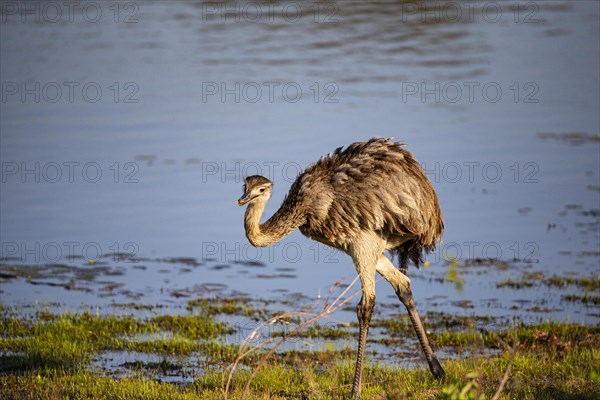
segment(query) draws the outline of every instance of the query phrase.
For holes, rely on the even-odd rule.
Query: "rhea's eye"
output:
[[[265,188],[261,188],[260,191],[261,193],[265,191]]]

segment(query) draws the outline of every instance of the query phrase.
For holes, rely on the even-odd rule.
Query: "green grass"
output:
[[[52,370],[44,369],[37,371],[28,371],[21,375],[9,375],[0,377],[0,397],[8,399],[14,398],[19,399],[80,399],[84,398],[101,400],[102,399],[192,399],[198,400],[198,396],[193,391],[179,388],[174,385],[160,383],[149,379],[137,378],[112,379],[87,370]]]
[[[225,343],[223,336],[231,331],[229,327],[205,315],[159,316],[143,319],[125,316],[39,312],[32,320],[9,315],[0,318],[0,398],[45,399],[67,398],[120,399],[222,399],[224,378],[229,364],[234,361],[238,353],[237,346]],[[438,316],[428,323],[435,328],[430,338],[436,349],[457,348],[456,355],[466,348],[495,349],[493,355],[441,360],[448,376],[442,381],[434,380],[423,361],[420,368],[398,368],[367,362],[364,379],[363,399],[464,399],[489,398],[493,395],[510,360],[510,353],[501,343],[515,344],[516,351],[509,379],[500,399],[597,399],[600,393],[600,327],[548,322],[532,326],[519,326],[492,333],[478,332],[468,320],[460,321]],[[314,351],[290,350],[276,354],[260,367],[250,386],[249,399],[348,399],[354,370],[354,351],[350,349],[323,348]],[[157,363],[134,362],[135,367],[125,377],[115,378],[91,367],[90,360],[108,350],[144,352],[150,354],[189,356],[197,353],[194,359],[199,371],[193,382],[186,385],[160,382],[144,374],[144,368],[156,368]],[[233,376],[229,398],[240,398],[251,372],[263,353],[259,353],[245,360]],[[339,335],[330,326],[314,328],[307,333],[308,337],[346,337],[348,330],[341,327]],[[406,322],[399,319],[396,323],[375,323],[388,332],[405,334]],[[173,369],[180,368],[180,363],[162,362],[157,364]],[[442,327],[450,323],[451,329]]]
[[[58,366],[69,367],[89,363],[93,356],[99,352],[109,350],[122,350],[184,355],[201,349],[201,343],[197,340],[212,338],[231,331],[223,323],[199,316],[158,316],[145,320],[140,320],[130,316],[96,316],[89,313],[52,315],[45,313],[38,313],[38,319],[34,321],[22,320],[13,316],[0,318],[0,327],[2,331],[0,338],[0,348],[24,355],[11,357],[9,367],[30,366]],[[9,361],[4,357],[3,364]]]
[[[183,386],[157,382],[141,377],[114,379],[86,370],[67,370],[46,368],[0,377],[0,397],[7,398],[51,399],[60,398],[87,398],[104,399],[127,398],[162,399],[223,399],[222,383],[223,375],[221,371],[210,372],[198,378],[194,384]],[[508,363],[508,354],[492,358],[446,361],[444,366],[448,375],[443,382],[434,380],[425,369],[397,369],[384,366],[368,365],[365,369],[363,399],[383,398],[401,399],[408,398],[428,399],[439,398],[451,398],[452,392],[458,392],[474,381],[485,398],[490,398],[495,391],[502,372]],[[518,353],[514,361],[513,374],[500,398],[504,399],[597,399],[600,392],[600,382],[597,375],[600,366],[598,350],[572,351],[560,361],[551,356],[534,353]],[[312,363],[300,368],[291,368],[272,362],[262,367],[250,386],[249,399],[283,399],[298,398],[321,399],[348,398],[353,372],[353,361],[343,360],[325,369],[318,369]],[[235,375],[230,393],[230,398],[239,398],[249,375],[248,370],[242,370]]]

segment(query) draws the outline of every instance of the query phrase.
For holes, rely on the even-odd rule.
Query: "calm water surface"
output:
[[[405,143],[426,169],[438,193],[447,226],[441,248],[429,257],[431,268],[411,272],[416,296],[423,311],[436,310],[597,323],[600,317],[592,307],[564,302],[558,289],[539,286],[520,291],[495,287],[504,279],[519,279],[524,272],[579,276],[600,274],[599,226],[600,164],[599,2],[589,1],[482,3],[474,9],[459,1],[442,9],[438,2],[399,3],[385,0],[376,4],[350,1],[331,3],[281,2],[271,6],[242,2],[232,10],[218,2],[122,2],[116,10],[107,3],[95,3],[102,15],[76,9],[71,21],[66,8],[60,17],[42,6],[31,14],[3,7],[0,36],[2,97],[0,156],[2,164],[0,200],[2,255],[6,265],[84,264],[88,258],[123,271],[119,281],[149,304],[172,300],[171,291],[214,282],[225,285],[223,290],[276,299],[298,292],[310,299],[324,293],[339,279],[352,280],[355,274],[350,258],[309,241],[296,231],[271,250],[250,248],[243,233],[243,210],[236,205],[244,175],[260,173],[275,181],[274,196],[265,213],[274,213],[299,170],[339,146],[376,136],[392,136]],[[109,303],[115,299],[8,279],[0,289],[2,304],[11,305],[56,302],[68,307]],[[508,270],[489,265],[464,270],[462,289],[447,281],[448,259],[493,258],[510,262]],[[167,257],[192,257],[203,265],[181,272],[182,264],[164,263]],[[393,292],[381,283],[379,301],[394,303]],[[144,260],[129,263],[113,256],[122,252]],[[147,269],[131,268],[142,263]]]

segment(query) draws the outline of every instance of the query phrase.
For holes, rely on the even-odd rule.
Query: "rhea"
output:
[[[352,259],[362,285],[362,296],[357,307],[359,330],[357,357],[351,395],[354,399],[360,397],[364,354],[370,322],[375,303],[375,280],[376,272],[392,285],[399,299],[406,308],[432,374],[441,379],[445,373],[434,354],[416,309],[407,272],[409,259],[418,267],[423,261],[423,253],[433,250],[441,238],[444,225],[436,193],[419,164],[403,144],[384,138],[374,138],[368,141],[353,143],[345,148],[341,147],[308,167],[295,180],[278,211],[264,223],[259,223],[266,204],[272,194],[273,184],[267,178],[257,175],[245,178],[244,195],[237,201],[240,206],[248,204],[244,219],[246,236],[253,246],[269,246],[279,241],[297,228],[307,237],[347,253]],[[399,255],[399,268],[395,267],[384,251]]]

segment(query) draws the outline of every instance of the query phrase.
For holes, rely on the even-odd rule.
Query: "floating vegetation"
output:
[[[260,261],[255,261],[237,260],[233,263],[249,267],[266,267],[266,264]]]
[[[160,259],[159,261],[172,264],[182,264],[191,266],[195,267],[203,265],[204,264],[200,262],[196,259],[192,257],[172,257],[168,258]]]
[[[587,133],[579,132],[566,132],[556,133],[546,132],[538,133],[538,137],[545,140],[556,140],[564,142],[569,144],[576,145],[581,145],[587,143],[591,143],[600,141],[600,134],[595,135]]]
[[[501,270],[506,270],[514,267],[514,264],[523,260],[514,259],[510,261],[497,259],[498,258],[472,258],[464,261],[462,266],[469,267],[479,267],[483,266],[484,267],[493,266]]]
[[[591,291],[600,289],[600,275],[588,275],[579,277],[569,276],[562,276],[554,275],[547,277],[541,272],[525,272],[520,279],[516,280],[512,279],[506,279],[496,284],[497,287],[508,287],[518,289],[531,287],[535,285],[543,285],[553,287],[563,288],[567,286],[575,286],[582,289]]]
[[[583,295],[563,295],[562,298],[567,301],[573,302],[577,302],[581,303],[588,304],[600,305],[600,295],[594,295],[587,293]]]

